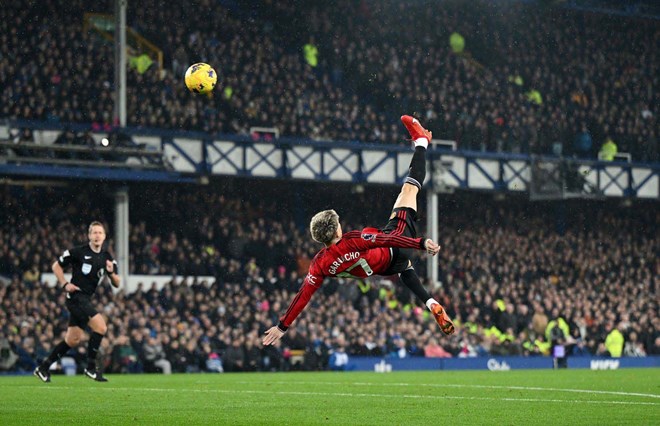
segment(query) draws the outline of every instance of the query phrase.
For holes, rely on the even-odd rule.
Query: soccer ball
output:
[[[211,66],[205,63],[195,63],[188,68],[185,74],[185,83],[187,87],[191,92],[203,94],[213,90],[217,82],[217,73]]]

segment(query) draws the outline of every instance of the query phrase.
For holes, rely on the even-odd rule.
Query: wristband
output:
[[[285,326],[282,322],[281,320],[280,320],[277,325],[278,329],[284,333],[288,330],[289,327]]]
[[[70,284],[69,283],[68,281],[64,283],[61,287],[61,289],[65,289],[66,285]]]

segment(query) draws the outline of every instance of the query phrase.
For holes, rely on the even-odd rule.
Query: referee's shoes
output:
[[[51,376],[48,370],[44,370],[39,366],[37,366],[34,371],[33,374],[37,377],[43,382],[47,383],[51,382]]]
[[[93,370],[90,370],[86,368],[84,370],[84,375],[93,380],[100,382],[106,382],[109,380],[102,376],[101,371],[97,369]]]

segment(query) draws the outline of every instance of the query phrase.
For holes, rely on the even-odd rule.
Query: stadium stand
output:
[[[659,31],[653,20],[554,8],[544,9],[517,3],[501,8],[493,2],[443,2],[440,9],[433,3],[412,3],[400,14],[399,4],[369,1],[321,3],[301,0],[295,8],[278,2],[231,3],[199,1],[196,7],[180,4],[161,9],[154,0],[148,0],[129,10],[129,25],[164,51],[164,70],[152,67],[142,74],[131,69],[128,85],[129,125],[247,135],[253,126],[275,127],[282,136],[384,143],[402,143],[394,123],[402,111],[416,111],[425,118],[437,137],[457,141],[460,149],[508,152],[570,154],[593,158],[608,137],[636,161],[657,161],[658,63],[655,46]],[[91,10],[85,2],[49,0],[31,7],[6,7],[0,14],[0,66],[1,118],[87,123],[97,128],[112,127],[112,47],[90,31],[84,32],[80,17],[85,12],[111,12],[111,2],[99,2]],[[201,60],[215,64],[221,75],[221,88],[209,99],[188,97],[181,79],[187,63]],[[462,34],[466,47],[458,54],[452,53],[448,39],[453,32]],[[318,51],[317,66],[310,66],[302,54],[305,44],[315,45]],[[177,22],[169,33],[161,29]],[[145,11],[157,11],[146,19]]]
[[[464,357],[491,354],[547,355],[551,339],[565,339],[574,355],[606,355],[605,339],[615,326],[625,334],[627,355],[658,354],[659,323],[656,293],[660,255],[654,230],[660,218],[657,209],[626,209],[613,202],[595,202],[575,210],[508,198],[505,205],[478,195],[446,196],[441,207],[441,286],[432,291],[460,323],[458,334],[439,340],[437,326],[417,305],[408,291],[391,280],[369,281],[358,286],[353,282],[329,281],[312,301],[313,307],[301,317],[292,333],[276,348],[262,348],[257,337],[274,322],[298,287],[316,248],[304,232],[304,218],[309,211],[338,202],[348,188],[325,189],[323,199],[316,184],[301,185],[304,203],[296,202],[285,183],[252,181],[240,184],[224,182],[205,188],[182,188],[179,192],[159,186],[135,188],[131,235],[132,271],[185,276],[160,289],[146,281],[133,294],[100,289],[99,307],[109,319],[108,339],[104,339],[104,363],[108,372],[163,371],[154,365],[159,358],[170,362],[172,371],[216,371],[220,363],[226,371],[242,371],[328,368],[329,354],[340,345],[350,354],[395,357],[435,356]],[[50,342],[65,331],[66,318],[61,291],[39,284],[39,278],[72,235],[84,236],[89,216],[109,220],[113,210],[101,187],[90,189],[81,184],[71,188],[4,189],[1,202],[14,210],[0,229],[2,275],[10,277],[10,285],[2,287],[2,330],[17,358],[11,369],[29,371],[50,349]],[[391,187],[355,195],[356,203],[340,209],[346,229],[381,223],[384,218],[354,206],[379,204]],[[568,328],[556,337],[555,325],[560,317]],[[276,191],[282,195],[276,206],[266,195]],[[300,349],[305,353],[302,363],[291,363]],[[215,280],[200,282],[195,276],[212,275]],[[38,209],[29,199],[50,207]],[[73,357],[84,359],[83,351]]]

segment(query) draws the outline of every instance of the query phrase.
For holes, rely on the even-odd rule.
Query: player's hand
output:
[[[63,289],[67,292],[70,293],[77,292],[75,291],[80,291],[80,288],[74,284],[73,284],[69,282],[69,283],[66,284]]]
[[[440,246],[434,242],[430,239],[425,240],[425,246],[427,253],[433,256],[435,256],[440,250]]]
[[[262,341],[263,345],[265,346],[273,344],[279,340],[284,334],[283,330],[282,332],[276,325],[266,331]]]
[[[108,274],[112,274],[114,271],[114,264],[110,260],[106,260],[106,272],[107,270]]]

